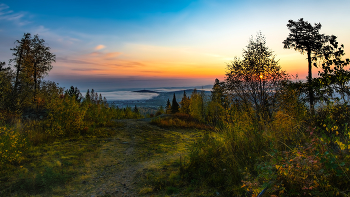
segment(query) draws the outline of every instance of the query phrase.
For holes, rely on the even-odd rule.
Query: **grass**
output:
[[[216,129],[212,126],[208,124],[201,122],[187,114],[179,113],[177,113],[167,117],[159,118],[161,117],[153,119],[151,123],[157,125],[161,127],[170,128],[168,127],[186,128],[204,130],[212,130]]]
[[[137,120],[120,120],[116,124],[99,128],[101,135],[90,135],[67,138],[61,138],[34,146],[30,146],[26,153],[26,158],[21,164],[13,166],[1,172],[0,187],[0,196],[55,196],[74,195],[89,196],[93,195],[100,196],[112,196],[116,195],[114,187],[120,192],[128,192],[123,190],[123,183],[138,195],[142,196],[155,195],[153,196],[181,195],[193,190],[186,188],[180,174],[180,168],[183,163],[188,161],[188,152],[190,145],[203,136],[204,131],[178,128],[162,128]],[[136,176],[135,180],[131,179]]]
[[[315,116],[301,118],[303,113],[295,112],[293,117],[293,110],[275,112],[270,120],[259,120],[248,111],[231,111],[229,124],[222,130],[210,130],[208,126],[183,115],[177,115],[155,120],[152,125],[142,120],[120,120],[114,124],[110,123],[89,134],[67,138],[60,138],[33,146],[29,146],[24,159],[19,162],[11,164],[12,168],[2,169],[0,180],[0,196],[62,196],[66,195],[97,196],[112,196],[129,193],[139,196],[229,196],[256,195],[269,184],[268,194],[278,196],[287,193],[292,196],[305,195],[346,195],[349,182],[350,163],[348,152],[350,141],[348,123],[348,107],[336,105],[321,109]],[[168,125],[177,119],[184,121],[188,126]],[[161,120],[167,124],[160,124]]]
[[[63,192],[61,187],[78,177],[78,179],[85,179],[80,174],[83,169],[86,168],[85,163],[91,159],[97,157],[97,151],[102,145],[107,133],[111,134],[110,128],[99,128],[104,135],[96,136],[79,136],[71,138],[62,138],[35,146],[31,146],[26,152],[26,159],[20,163],[6,168],[2,168],[0,172],[1,177],[0,182],[0,196],[6,195],[10,195],[18,196],[30,194],[33,195],[40,194],[44,196],[46,195],[59,194]],[[118,126],[116,123],[114,126]]]

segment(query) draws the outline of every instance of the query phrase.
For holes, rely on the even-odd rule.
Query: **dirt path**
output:
[[[85,168],[76,179],[74,187],[70,188],[67,196],[84,196],[95,197],[99,196],[124,197],[128,197],[139,196],[140,178],[147,169],[157,167],[165,161],[174,160],[178,160],[180,156],[186,154],[187,146],[192,139],[183,134],[182,130],[173,130],[163,129],[150,124],[146,119],[140,120],[117,120],[125,125],[115,129],[116,135],[112,138],[105,139],[96,157],[90,159],[85,162]]]

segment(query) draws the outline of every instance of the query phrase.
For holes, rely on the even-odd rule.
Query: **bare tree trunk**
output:
[[[17,71],[16,69],[16,75],[14,87],[14,93],[17,94],[17,91],[19,83],[19,74],[21,70],[21,66],[22,58],[23,49],[21,49],[19,56],[19,60],[15,63],[17,64],[16,67]]]

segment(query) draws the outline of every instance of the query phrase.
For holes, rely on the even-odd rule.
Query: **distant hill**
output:
[[[185,92],[190,94],[195,90],[193,89],[185,89],[187,90],[183,90],[171,91],[167,92],[170,93],[183,93],[185,91],[187,91]],[[196,92],[200,92],[203,90],[199,89],[195,89],[198,91]],[[207,92],[211,92],[209,91],[204,91]]]
[[[134,91],[132,92],[145,93],[159,93],[159,92],[148,90],[136,90],[138,91]]]

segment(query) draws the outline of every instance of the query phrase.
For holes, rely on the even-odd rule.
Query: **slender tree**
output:
[[[96,100],[95,93],[94,89],[92,89],[90,93],[90,101],[94,104],[95,104],[97,99]]]
[[[100,92],[98,102],[100,104],[104,103],[103,102],[103,98]]]
[[[13,48],[10,50],[14,51],[12,55],[15,57],[12,59],[10,59],[10,64],[13,63],[14,63],[15,73],[16,73],[15,78],[14,89],[13,93],[14,93],[16,97],[19,91],[20,91],[19,87],[21,82],[21,76],[22,72],[24,69],[24,65],[25,61],[30,54],[31,36],[31,34],[26,32],[21,40],[17,40],[14,42],[18,44]]]
[[[86,93],[84,101],[87,102],[91,102],[91,100],[90,93],[89,88]]]
[[[228,107],[227,106],[227,99],[225,93],[225,86],[224,82],[221,82],[217,79],[215,79],[215,82],[211,92],[211,99],[208,104],[207,114],[206,119],[210,122],[215,125],[219,123],[223,118],[225,114],[225,112],[224,108]]]
[[[171,113],[171,104],[169,99],[167,100],[166,109],[166,113],[169,114]]]
[[[215,79],[215,82],[211,92],[211,100],[218,103],[223,106],[227,105],[226,104],[226,96],[224,92],[225,92],[225,83],[223,82],[221,82],[217,79]]]
[[[52,62],[55,62],[55,55],[49,51],[51,47],[45,46],[45,42],[42,38],[41,40],[37,34],[32,38],[30,33],[25,33],[21,40],[16,40],[17,46],[14,48],[12,48],[14,58],[10,60],[10,64],[13,61],[16,72],[14,87],[14,94],[17,98],[20,91],[24,93],[23,86],[27,86],[28,90],[32,90],[33,94],[33,101],[36,102],[37,98],[38,85],[40,81],[52,68]]]
[[[42,38],[41,40],[38,35],[35,35],[31,43],[32,44],[31,49],[32,54],[31,55],[33,59],[32,65],[33,69],[33,74],[32,74],[34,82],[34,101],[36,101],[36,97],[38,86],[37,88],[38,82],[38,81],[46,75],[48,74],[48,73],[52,68],[52,62],[56,62],[55,61],[56,56],[52,53],[50,51],[50,47],[46,46],[45,47],[45,42]]]
[[[139,112],[139,110],[135,104],[135,108],[134,106],[133,112],[138,114]]]
[[[177,101],[176,102],[176,97],[174,92],[172,103],[171,110],[172,113],[176,113],[179,112],[179,105]]]
[[[194,89],[190,97],[190,115],[195,118],[199,120],[200,121],[204,121],[204,115],[203,117],[204,112],[203,105],[204,107],[203,100],[203,94],[200,93],[196,90],[198,89]]]
[[[288,49],[293,48],[297,51],[300,51],[302,54],[307,53],[308,65],[308,86],[310,106],[310,110],[313,114],[314,110],[314,96],[312,84],[312,61],[315,61],[322,53],[322,47],[327,41],[328,37],[323,34],[320,34],[319,31],[321,28],[321,23],[315,23],[313,27],[309,22],[303,20],[301,17],[298,21],[289,20],[287,26],[290,31],[289,35],[283,42],[284,48]],[[313,65],[317,67],[317,63]]]
[[[181,113],[189,114],[190,112],[190,101],[189,97],[187,97],[185,90],[181,101],[180,104],[181,105],[180,110]]]

